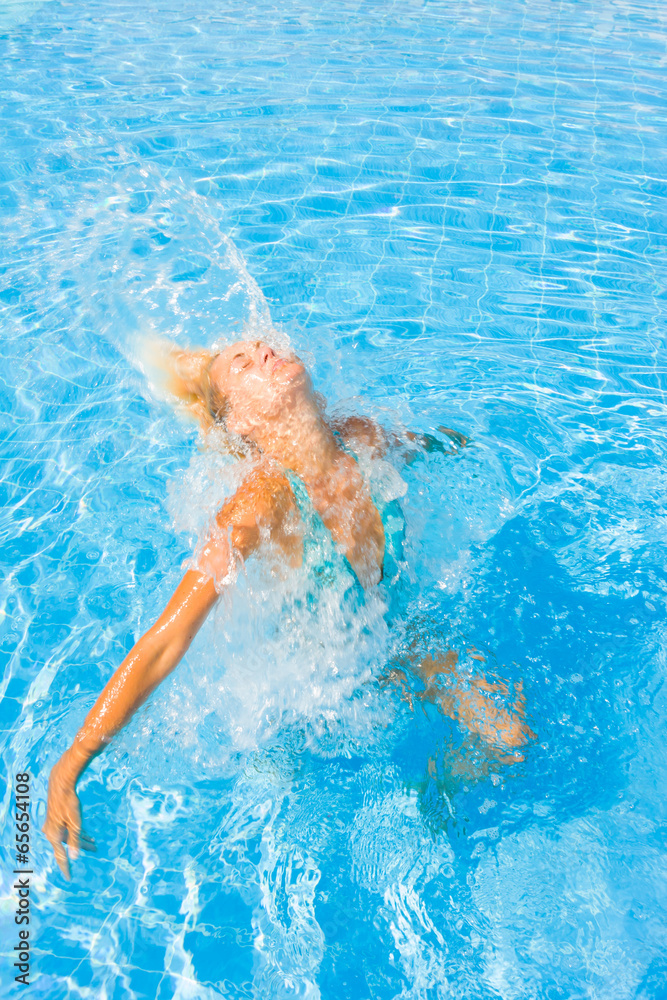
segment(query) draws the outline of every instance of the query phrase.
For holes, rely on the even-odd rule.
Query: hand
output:
[[[70,879],[70,860],[76,860],[80,848],[90,851],[96,851],[94,841],[81,830],[81,812],[80,803],[75,790],[75,780],[67,772],[63,757],[52,769],[49,781],[46,820],[42,830],[52,846],[57,863],[66,879]],[[69,858],[64,846],[65,840],[69,849]]]
[[[470,438],[459,432],[441,425],[437,428],[439,432],[449,437],[456,447],[454,450],[468,446],[470,443]],[[448,453],[454,453],[451,449]]]
[[[443,426],[438,426],[438,431],[447,437],[454,447],[449,447],[440,439],[429,433],[418,434],[410,431],[406,432],[405,437],[411,442],[417,444],[423,453],[429,454],[438,453],[446,455],[456,454],[470,443],[470,439],[459,432]],[[408,455],[406,461],[409,466],[420,456],[420,451]]]
[[[452,443],[454,447],[447,447],[445,443],[433,435],[426,433],[421,436],[421,445],[424,451],[428,453],[455,454],[461,449],[469,445],[470,439],[459,432],[443,426],[438,426],[438,431],[447,437]]]

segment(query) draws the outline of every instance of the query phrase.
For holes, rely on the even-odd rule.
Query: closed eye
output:
[[[232,359],[231,365],[237,370],[242,370],[250,366],[253,360],[247,356],[244,352],[238,352]],[[239,359],[244,362],[237,365],[236,362]]]

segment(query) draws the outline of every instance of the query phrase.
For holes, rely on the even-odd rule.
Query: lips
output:
[[[272,373],[275,373],[277,369],[285,365],[290,365],[290,360],[282,357],[278,357],[274,362],[272,369]]]
[[[275,378],[281,385],[294,383],[295,379],[299,382],[304,373],[304,369],[302,364],[298,358],[293,357],[280,357],[276,358],[271,367],[271,378]]]

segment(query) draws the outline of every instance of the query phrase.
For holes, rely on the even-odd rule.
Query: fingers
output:
[[[468,444],[470,439],[466,436],[459,432],[441,425],[437,428],[439,432],[444,434],[460,447],[464,447]]]
[[[75,861],[78,857],[79,853],[81,826],[81,819],[79,810],[75,805],[71,805],[66,820],[67,832],[67,842],[69,849],[70,858]]]
[[[435,453],[448,454],[454,454],[457,450],[454,448],[447,448],[440,440],[429,434],[427,432],[421,436],[421,444],[423,451],[429,454]]]
[[[52,847],[58,866],[66,879],[70,880],[71,876],[70,871],[69,860],[62,841],[65,834],[65,827],[61,827],[58,831],[51,833],[46,824],[42,830]]]
[[[46,829],[42,829],[52,847],[57,864],[67,880],[71,879],[70,859],[73,861],[77,859],[80,850],[84,850],[90,853],[95,853],[97,849],[94,839],[80,830],[69,830],[63,825],[56,834],[49,833]],[[69,858],[65,846],[65,840],[69,851]]]
[[[94,839],[81,829],[81,819],[77,801],[76,805],[71,803],[64,819],[57,820],[49,816],[42,829],[53,850],[56,862],[67,881],[71,879],[71,862],[78,858],[80,849],[91,853],[97,850]]]
[[[80,843],[79,838],[79,829],[70,827],[68,830],[67,843],[69,850],[69,854],[72,860],[77,860],[79,853],[79,847]]]
[[[69,881],[71,878],[70,866],[66,851],[62,843],[52,844],[56,861],[65,878]]]
[[[81,831],[79,835],[79,845],[81,849],[91,853],[97,851],[96,844],[93,838]]]

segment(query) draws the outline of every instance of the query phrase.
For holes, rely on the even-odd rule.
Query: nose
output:
[[[258,359],[260,364],[265,365],[269,359],[275,356],[273,350],[267,345],[257,341],[256,349],[257,347]]]

